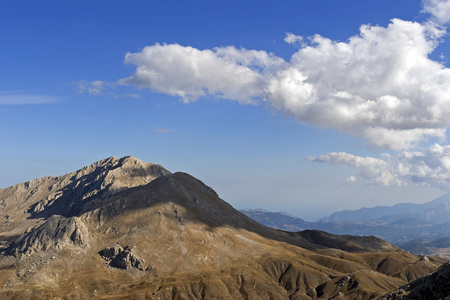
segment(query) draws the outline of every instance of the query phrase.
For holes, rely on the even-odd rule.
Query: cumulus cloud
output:
[[[195,100],[201,96],[210,95],[238,101],[242,103],[252,103],[260,96],[265,84],[264,75],[285,62],[281,59],[264,51],[240,49],[233,47],[226,47],[202,50],[191,47],[186,47],[176,44],[155,44],[157,45],[145,47],[140,53],[126,53],[125,62],[137,65],[136,72],[129,77],[121,80],[122,84],[134,85],[170,95],[179,96],[183,101],[187,102]]]
[[[376,145],[396,149],[412,147],[419,139],[429,135],[442,137],[441,130],[448,125],[450,94],[450,70],[427,57],[437,45],[436,32],[430,33],[427,25],[395,19],[386,27],[364,25],[360,29],[360,34],[351,38],[346,42],[336,42],[318,35],[312,38],[311,45],[303,47],[293,55],[290,64],[290,71],[281,70],[268,80],[267,97],[271,103],[292,113],[299,121],[323,128],[330,128],[367,139]],[[395,137],[400,136],[406,137],[400,140]]]
[[[443,146],[435,144],[422,151],[403,151],[395,156],[385,154],[381,159],[377,158],[355,156],[344,152],[327,154],[316,157],[309,157],[309,161],[325,163],[332,165],[341,165],[358,168],[360,173],[357,175],[372,184],[393,185],[401,185],[416,184],[436,187],[448,190],[450,189],[450,145]]]
[[[423,1],[424,7],[424,11],[432,15],[436,20],[438,22],[442,24],[445,24],[450,22],[450,0],[425,0]]]
[[[269,52],[225,47],[201,50],[176,44],[158,44],[146,47],[140,52],[126,54],[125,62],[136,65],[136,70],[130,77],[123,79],[119,83],[140,87],[180,97],[184,102],[193,101],[202,96],[210,95],[246,103],[264,103],[289,113],[301,122],[321,128],[330,128],[340,132],[358,136],[371,144],[379,147],[398,150],[413,148],[418,142],[431,138],[445,139],[446,127],[450,124],[450,69],[428,57],[438,45],[445,31],[433,22],[420,23],[393,19],[387,27],[364,25],[360,27],[360,33],[344,42],[339,42],[317,35],[306,39],[289,33],[284,40],[289,43],[297,43],[300,47],[287,63]]]

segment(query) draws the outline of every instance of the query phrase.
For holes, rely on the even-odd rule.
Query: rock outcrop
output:
[[[99,254],[111,267],[122,269],[126,269],[135,268],[143,271],[147,269],[146,261],[136,256],[132,251],[132,247],[127,245],[124,249],[119,245],[114,245],[116,246],[106,248],[100,251]]]
[[[35,252],[44,251],[52,249],[60,249],[69,246],[83,246],[85,247],[89,245],[88,241],[89,231],[85,224],[80,219],[76,217],[67,218],[59,215],[52,216],[40,226],[25,233],[19,237],[7,248],[6,253],[10,255],[29,254]]]

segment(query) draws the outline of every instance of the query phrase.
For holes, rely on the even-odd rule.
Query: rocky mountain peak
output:
[[[132,156],[126,156],[122,158],[117,158],[114,156],[109,157],[94,163],[68,175],[72,175],[71,179],[76,180],[84,177],[85,176],[105,177],[109,175],[106,179],[124,182],[127,181],[127,187],[140,185],[147,183],[160,176],[172,174],[160,165],[144,162]],[[116,183],[116,187],[120,187],[120,182]]]
[[[127,156],[119,159],[113,156],[92,164],[78,171],[56,178],[56,183],[50,184],[47,189],[52,193],[47,193],[47,197],[35,203],[30,209],[30,213],[35,216],[53,214],[57,214],[69,217],[74,216],[83,211],[83,207],[90,205],[93,201],[97,203],[123,190],[144,185],[161,176],[172,174],[160,165],[143,162],[131,156]]]
[[[132,156],[126,156],[122,158],[111,157],[98,161],[74,172],[56,177],[49,176],[29,181],[6,188],[0,190],[0,212],[4,212],[2,217],[0,213],[0,223],[6,231],[12,230],[9,235],[20,234],[32,224],[34,219],[46,219],[53,215],[59,215],[67,217],[71,217],[79,215],[89,207],[101,205],[102,202],[121,191],[145,185],[157,178],[171,173],[160,165],[144,162]],[[14,221],[14,231],[10,225],[12,218]]]

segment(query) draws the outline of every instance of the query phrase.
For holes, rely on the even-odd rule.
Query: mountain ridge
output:
[[[431,201],[422,204],[402,203],[392,206],[379,206],[371,208],[363,208],[351,211],[347,210],[334,213],[327,217],[320,218],[318,222],[307,222],[300,218],[258,209],[243,209],[242,212],[254,219],[270,227],[280,229],[294,231],[312,229],[321,230],[336,234],[369,235],[374,235],[398,246],[409,242],[415,239],[424,239],[428,242],[450,236],[450,194],[446,194]],[[417,254],[428,254],[439,253],[439,256],[446,257],[450,257],[450,252],[436,251],[431,249],[422,253],[413,252]]]
[[[5,299],[96,298],[200,299],[205,298],[240,299],[316,299],[344,294],[349,299],[357,299],[360,295],[379,296],[435,270],[443,261],[435,257],[423,262],[419,257],[401,250],[379,239],[329,235],[322,232],[295,233],[269,228],[244,215],[218,196],[214,190],[189,174],[180,172],[172,173],[157,165],[142,162],[132,157],[119,158],[111,157],[74,172],[56,177],[46,177],[0,190],[3,216],[0,220],[0,297]]]
[[[319,218],[317,221],[328,222],[348,222],[373,221],[388,216],[395,217],[395,219],[410,217],[415,217],[438,224],[448,222],[449,218],[448,219],[449,214],[442,216],[439,213],[443,207],[445,212],[450,212],[450,193],[447,193],[431,201],[422,204],[406,203],[401,203],[390,206],[377,206],[370,208],[366,208],[366,207],[355,210],[345,210],[336,212],[326,217]],[[440,216],[437,219],[436,216]]]

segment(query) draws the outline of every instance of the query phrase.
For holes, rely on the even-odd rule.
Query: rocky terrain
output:
[[[380,298],[380,300],[396,300],[400,299],[409,300],[416,300],[439,299],[446,300],[450,299],[450,263],[447,263],[439,268],[436,272],[418,279]]]
[[[0,299],[331,299],[374,299],[437,270],[444,260],[437,258],[418,256],[402,250],[378,238],[369,237],[339,236],[316,230],[293,232],[271,229],[253,220],[236,210],[220,198],[214,190],[186,173],[171,173],[158,165],[143,162],[133,157],[116,158],[110,157],[67,175],[42,178],[19,184],[0,190]]]

